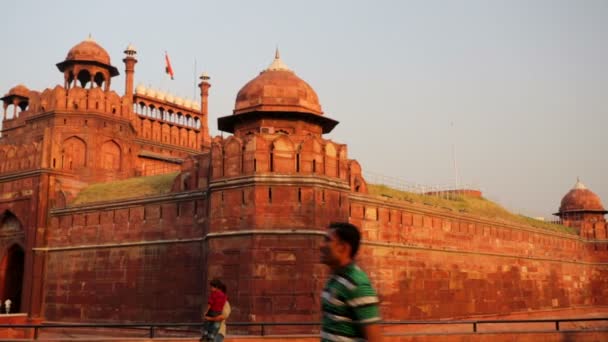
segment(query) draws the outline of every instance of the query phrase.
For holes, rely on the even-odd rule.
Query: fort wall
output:
[[[47,247],[38,249],[38,253],[46,253],[47,257],[44,279],[44,317],[49,320],[78,321],[185,321],[197,319],[200,315],[204,297],[202,279],[203,270],[202,227],[197,221],[206,215],[205,196],[197,191],[177,198],[166,196],[138,201],[59,210],[53,211],[47,233]]]
[[[500,222],[425,206],[358,195],[352,195],[350,202],[350,221],[361,227],[365,241],[359,259],[362,267],[368,271],[380,294],[384,318],[389,320],[454,318],[489,315],[584,306],[605,305],[608,266],[605,253],[608,243],[587,240],[577,236]]]

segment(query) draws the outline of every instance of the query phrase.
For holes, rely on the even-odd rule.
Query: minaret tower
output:
[[[124,96],[128,103],[129,108],[131,108],[133,100],[134,80],[134,73],[135,65],[138,61],[135,57],[137,53],[134,46],[130,43],[124,52],[126,56],[123,60],[125,64],[125,75],[126,73],[125,82],[125,92]]]
[[[201,95],[201,146],[208,148],[210,146],[210,142],[208,122],[208,102],[209,88],[212,86],[209,82],[210,78],[204,71],[200,77],[201,82],[199,84]]]

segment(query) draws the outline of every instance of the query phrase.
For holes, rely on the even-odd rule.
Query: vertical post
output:
[[[261,336],[265,336],[265,324],[261,323]]]
[[[560,321],[556,321],[555,323],[556,331],[560,331],[559,322]]]
[[[475,332],[476,334],[477,330],[477,322],[473,322],[473,332]]]
[[[37,340],[38,338],[39,331],[38,330],[38,326],[34,326],[34,340]]]
[[[149,336],[151,339],[154,338],[155,334],[154,327],[153,325],[150,325]]]

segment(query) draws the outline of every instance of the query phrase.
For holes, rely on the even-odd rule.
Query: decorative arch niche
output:
[[[101,151],[102,157],[101,159],[102,163],[101,167],[108,170],[117,171],[121,171],[121,150],[119,145],[114,141],[111,140],[106,142],[102,146]]]
[[[242,142],[237,138],[233,136],[227,139],[223,149],[224,159],[223,166],[224,168],[223,175],[228,177],[233,176],[238,176],[241,172],[241,165],[242,155],[241,157],[242,149]]]
[[[79,168],[86,167],[86,143],[80,137],[72,136],[64,141],[62,150],[61,161],[61,168],[70,170],[74,170]]]
[[[273,141],[270,152],[270,163],[271,171],[281,173],[291,173],[295,172],[296,168],[295,151],[295,144],[285,135],[281,135],[280,137]]]

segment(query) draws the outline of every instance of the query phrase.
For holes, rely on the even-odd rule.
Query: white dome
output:
[[[146,87],[142,84],[139,84],[136,88],[135,92],[136,94],[145,95],[147,91]]]
[[[152,88],[149,88],[146,95],[150,97],[151,97],[155,98],[156,96],[156,90]]]
[[[156,93],[156,99],[163,100],[165,100],[166,94],[160,90],[159,89]]]
[[[186,98],[184,102],[184,106],[191,109],[192,107],[192,101],[190,99]]]
[[[193,104],[192,109],[198,111],[200,111],[201,107],[200,109],[200,103],[197,101],[193,101]]]
[[[174,102],[174,97],[171,93],[167,93],[165,97],[165,100],[172,103]]]
[[[128,52],[136,52],[136,48],[130,43],[129,43],[125,51],[125,53]]]
[[[182,106],[184,103],[184,99],[180,97],[176,97],[175,100],[175,104],[178,105]]]

